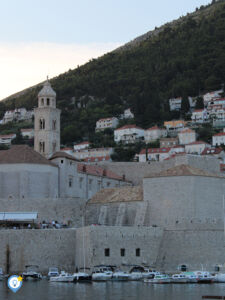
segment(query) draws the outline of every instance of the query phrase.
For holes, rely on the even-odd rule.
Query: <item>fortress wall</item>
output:
[[[56,220],[61,223],[70,221],[71,225],[76,227],[81,226],[81,222],[83,213],[83,208],[85,203],[85,199],[75,198],[62,198],[48,199],[44,199],[38,198],[40,199],[0,199],[0,208],[1,212],[38,212],[38,218],[37,223],[41,222],[44,220],[47,222],[51,222],[52,220]]]
[[[210,157],[202,157],[195,155],[185,155],[181,156],[178,156],[169,160],[166,160],[162,162],[155,162],[153,161],[144,163],[138,162],[101,162],[97,164],[111,170],[119,175],[125,175],[126,179],[130,181],[135,185],[142,184],[142,179],[147,176],[153,174],[158,173],[162,171],[173,167],[178,165],[185,164],[210,172],[216,173],[220,172],[220,162],[218,159]]]
[[[156,262],[163,233],[163,230],[159,228],[147,227],[107,226],[95,226],[93,225],[88,227],[77,229],[77,236],[76,263],[79,263],[78,267],[83,267],[83,253],[82,248],[83,236],[85,236],[85,244],[84,248],[85,250],[86,266],[90,267],[101,264],[121,266],[129,269],[132,267],[127,265],[149,265],[153,266]],[[105,256],[105,249],[108,248],[110,252],[110,256]],[[121,256],[121,248],[125,249],[125,256]],[[140,248],[140,256],[136,256],[136,249]]]
[[[0,239],[1,243],[0,252],[0,267],[2,267],[5,273],[7,270],[7,253],[8,251],[9,263],[9,273],[19,273],[24,271],[26,265],[33,264],[38,265],[41,272],[47,273],[49,267],[58,267],[61,269],[69,271],[75,271],[75,259],[76,237],[76,229],[62,229],[58,230],[54,229],[37,230],[27,229],[25,230],[0,230]]]
[[[183,264],[187,265],[189,271],[204,269],[208,271],[215,271],[215,266],[219,265],[223,273],[225,270],[225,250],[224,252],[225,243],[224,230],[199,230],[195,231],[189,230],[172,230],[170,231],[166,230],[164,232],[156,265],[157,269],[162,271],[171,272],[178,270],[179,266]]]
[[[225,189],[225,181],[223,178],[198,176],[172,176],[170,177],[146,178],[145,177],[143,186],[144,188],[144,201],[148,201],[150,209],[145,225],[156,225],[164,227],[166,229],[223,229],[223,197]]]

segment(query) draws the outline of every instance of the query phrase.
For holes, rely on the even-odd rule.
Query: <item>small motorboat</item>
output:
[[[225,274],[223,273],[217,273],[216,275],[215,273],[214,280],[215,282],[219,282],[224,283],[225,281]]]
[[[73,276],[74,277],[73,282],[91,282],[92,278],[92,276],[84,272],[76,272],[78,273],[74,273]]]
[[[141,266],[134,266],[130,271],[130,276],[129,280],[139,280],[147,278],[155,278],[153,277],[157,274],[151,270],[145,268]]]
[[[117,281],[125,281],[130,280],[130,274],[126,272],[124,272],[120,270],[115,270],[117,271],[113,272],[112,280]]]
[[[98,267],[94,267],[94,270],[92,274],[92,280],[95,281],[107,281],[112,279],[113,275],[113,271],[111,267],[103,266],[96,266]]]
[[[189,281],[187,276],[186,275],[181,273],[182,274],[173,274],[171,277],[171,283],[179,284],[183,283],[187,283]]]
[[[194,271],[195,272],[193,272],[195,276],[196,274],[197,279],[197,283],[211,283],[215,280],[214,277],[215,276],[210,275],[212,274],[206,271]]]
[[[48,278],[53,277],[59,276],[59,273],[58,268],[55,267],[51,267],[50,269],[49,267]]]
[[[72,275],[68,273],[64,272],[66,271],[61,271],[61,273],[57,276],[50,277],[49,281],[52,282],[73,282],[74,280],[74,275]]]
[[[157,284],[166,284],[171,283],[171,277],[170,279],[169,275],[165,274],[161,274],[159,275],[155,275],[155,277],[151,279],[144,279],[144,282],[148,283]]]
[[[38,268],[40,268],[36,265],[27,265],[26,267],[25,265],[26,271],[22,273],[22,276],[25,281],[28,280],[34,280],[34,281],[42,279],[42,277],[41,273],[38,272]]]

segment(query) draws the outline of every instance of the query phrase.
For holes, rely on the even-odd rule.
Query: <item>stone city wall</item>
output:
[[[126,180],[131,181],[134,185],[138,185],[142,184],[142,179],[147,176],[153,174],[158,173],[162,171],[173,167],[178,165],[185,164],[210,172],[216,173],[220,172],[220,162],[218,159],[210,157],[202,157],[195,155],[185,155],[181,156],[178,156],[169,160],[166,160],[162,162],[155,162],[153,161],[144,163],[138,162],[101,162],[97,164],[111,170],[121,176],[125,175]]]
[[[25,270],[25,266],[30,264],[39,266],[39,271],[43,273],[47,273],[49,267],[58,267],[63,270],[70,271],[75,271],[75,259],[76,237],[76,229],[53,229],[35,230],[33,229],[17,230],[10,229],[12,230],[0,230],[0,239],[1,243],[0,252],[0,267],[2,267],[5,273],[20,273]]]

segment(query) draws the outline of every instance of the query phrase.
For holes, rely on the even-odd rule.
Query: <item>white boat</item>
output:
[[[117,281],[125,281],[130,280],[130,275],[129,273],[118,270],[114,272],[112,278],[112,280]]]
[[[41,273],[38,272],[38,266],[36,265],[26,265],[28,266],[24,266],[26,267],[26,271],[22,273],[22,276],[24,280],[38,280],[42,279],[42,277]]]
[[[164,284],[171,283],[171,277],[170,279],[169,275],[165,274],[158,274],[160,275],[156,275],[154,278],[150,279],[144,279],[144,282],[148,283],[157,284]]]
[[[5,277],[3,273],[3,271],[1,267],[0,270],[0,281],[2,281]]]
[[[92,280],[92,276],[84,272],[78,272],[73,274],[74,280],[72,281],[77,282],[88,282]]]
[[[139,280],[147,278],[152,278],[157,274],[159,273],[148,269],[141,266],[136,266],[131,269],[129,275],[130,273],[130,277],[129,280]]]
[[[181,273],[182,274],[173,274],[171,277],[171,283],[187,283],[189,281],[187,276],[186,275]]]
[[[195,276],[196,274],[197,279],[197,283],[212,283],[214,280],[214,276],[212,276],[210,272],[204,271],[195,271],[193,272]]]
[[[73,282],[74,280],[74,275],[72,275],[68,273],[64,272],[66,271],[61,271],[61,273],[57,276],[50,277],[49,281],[52,282]]]
[[[113,273],[112,268],[105,266],[98,266],[100,267],[95,267],[93,272],[92,275],[92,280],[95,281],[107,281],[112,279],[113,275]]]
[[[51,267],[50,269],[49,267],[48,278],[52,277],[59,276],[59,273],[58,268],[54,267]]]
[[[216,282],[220,282],[224,283],[225,281],[225,274],[223,273],[219,273],[215,275],[215,280]]]

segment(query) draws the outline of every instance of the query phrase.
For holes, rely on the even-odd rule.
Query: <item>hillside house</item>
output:
[[[198,141],[185,145],[185,152],[188,154],[195,154],[199,155],[203,152],[205,148],[210,148],[211,146],[211,145],[203,141]]]
[[[211,101],[221,97],[221,92],[222,94],[223,90],[219,90],[215,91],[209,92],[204,95],[203,94],[204,106],[207,107],[209,102],[211,102]]]
[[[212,145],[215,146],[225,145],[225,132],[219,132],[221,133],[215,134],[212,138]]]
[[[111,117],[109,118],[105,118],[99,119],[96,123],[96,129],[94,130],[99,131],[101,131],[106,129],[109,128],[111,129],[116,128],[119,122],[117,118],[115,117]]]
[[[145,133],[144,138],[146,143],[152,142],[157,140],[161,138],[161,137],[165,137],[167,136],[167,132],[166,129],[160,128],[157,126],[155,126],[145,130]]]
[[[22,138],[26,138],[30,139],[34,138],[34,129],[32,128],[24,128],[26,129],[21,129],[21,135],[24,137]]]
[[[76,151],[86,149],[90,147],[90,143],[88,141],[84,141],[84,142],[79,143],[75,145],[74,146],[74,150]]]
[[[162,161],[169,157],[171,153],[170,154],[171,148],[150,148],[148,149],[142,149],[138,155],[139,162],[154,161]],[[147,156],[147,160],[146,158]]]
[[[164,125],[166,128],[168,133],[175,132],[177,132],[185,128],[186,124],[186,122],[182,120],[175,120],[171,121],[166,121],[165,120]]]
[[[16,138],[16,134],[12,133],[14,134],[0,135],[0,144],[9,145],[11,145],[12,140]]]
[[[160,148],[166,148],[164,147],[168,148],[168,147],[170,148],[178,145],[179,143],[179,141],[177,137],[173,138],[161,138],[160,141]]]
[[[108,148],[101,148],[83,149],[74,151],[73,154],[74,157],[79,160],[84,160],[90,158],[106,157],[110,157],[114,150],[114,149],[110,147]]]
[[[196,132],[193,130],[189,128],[185,129],[184,129],[178,133],[179,143],[179,144],[184,145],[189,144],[196,141]]]
[[[145,130],[135,125],[126,125],[124,126],[119,128],[115,130],[114,131],[114,140],[116,143],[121,142],[125,144],[134,143],[139,141],[144,140],[144,138]]]
[[[197,123],[201,124],[207,122],[209,119],[209,115],[206,109],[197,109],[193,111],[192,114],[191,118],[193,123]]]

